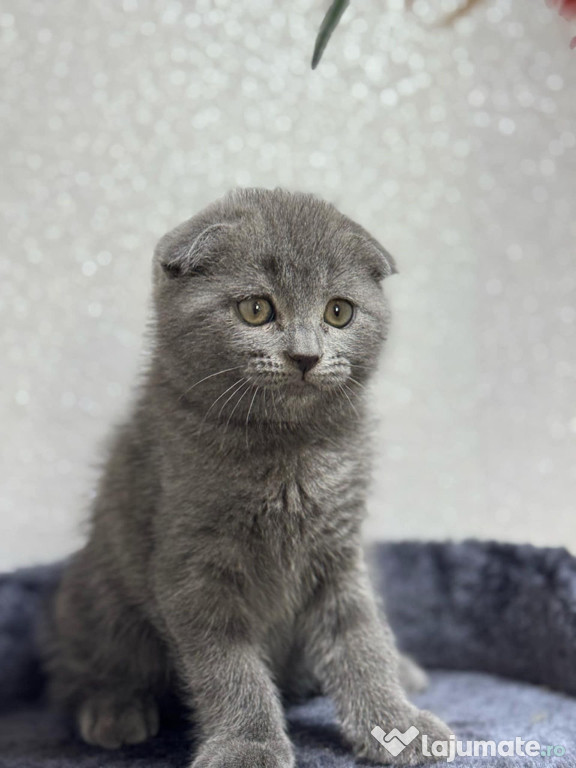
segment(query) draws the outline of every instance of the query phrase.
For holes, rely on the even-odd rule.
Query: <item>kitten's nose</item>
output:
[[[290,359],[295,362],[298,367],[304,376],[311,369],[319,362],[320,358],[318,355],[289,355]]]

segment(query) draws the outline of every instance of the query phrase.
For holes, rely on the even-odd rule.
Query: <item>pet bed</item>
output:
[[[545,766],[576,767],[576,686],[576,560],[565,551],[470,541],[462,543],[401,543],[380,545],[373,550],[374,578],[384,598],[400,647],[432,671],[429,690],[415,697],[418,704],[436,712],[452,726],[463,749],[477,750],[478,756],[456,757],[451,764],[457,768],[541,768]],[[60,565],[24,570],[0,576],[0,768],[188,768],[192,749],[184,724],[176,718],[166,721],[158,737],[146,744],[109,752],[85,745],[71,734],[67,723],[45,706],[42,696],[43,681],[34,644],[34,627],[43,602],[58,582]],[[349,768],[359,765],[343,744],[328,701],[320,697],[287,709],[291,735],[296,746],[298,768]],[[512,755],[518,739],[539,743],[537,755]]]

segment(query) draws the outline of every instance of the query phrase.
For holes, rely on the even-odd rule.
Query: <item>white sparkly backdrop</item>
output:
[[[404,13],[398,0],[352,3],[315,73],[308,68],[314,37],[327,5],[323,0],[154,2],[7,0],[0,13],[2,91],[0,123],[2,134],[0,289],[1,440],[0,467],[0,568],[49,560],[78,547],[104,435],[123,413],[140,360],[149,289],[149,262],[158,236],[234,185],[288,186],[317,192],[363,223],[396,255],[401,274],[386,283],[395,314],[392,337],[375,388],[378,415],[376,475],[367,537],[486,537],[576,547],[576,52],[569,49],[570,29],[542,0],[488,0],[451,29],[434,26],[434,10],[455,4],[438,0],[416,3],[416,16]]]

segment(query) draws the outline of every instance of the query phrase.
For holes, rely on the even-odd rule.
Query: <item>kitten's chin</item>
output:
[[[281,388],[282,395],[287,398],[294,400],[309,400],[313,398],[317,398],[321,393],[321,390],[315,385],[305,381],[300,380],[286,384]]]

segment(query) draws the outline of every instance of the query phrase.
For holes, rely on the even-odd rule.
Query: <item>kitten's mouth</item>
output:
[[[289,392],[293,392],[299,394],[317,389],[317,387],[314,383],[307,379],[303,377],[296,379],[292,380],[284,385],[283,389]]]
[[[305,375],[284,375],[278,376],[258,376],[250,377],[253,386],[280,392],[289,392],[301,394],[305,392],[312,392],[322,388],[319,382]]]
[[[328,392],[338,388],[340,382],[330,377],[311,377],[306,374],[302,376],[260,377],[252,378],[252,385],[257,388],[268,389],[279,394],[294,397],[303,398],[308,396],[319,395],[324,392]]]

